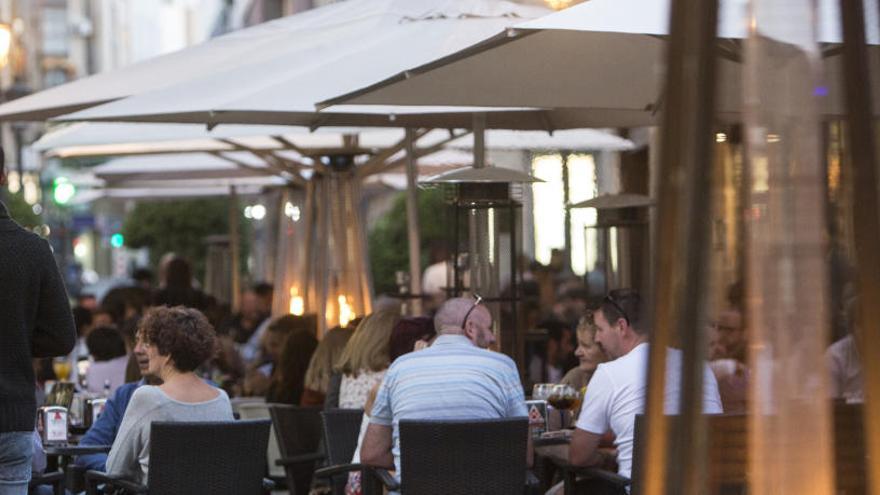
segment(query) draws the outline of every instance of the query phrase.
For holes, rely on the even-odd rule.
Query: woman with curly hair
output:
[[[150,426],[153,421],[230,421],[234,420],[229,398],[225,392],[209,385],[193,372],[215,354],[217,343],[214,330],[203,314],[196,310],[178,306],[152,308],[139,322],[136,347],[149,358],[148,374],[159,377],[164,383],[159,386],[144,385],[138,388],[132,396],[106,463],[107,472],[141,483],[147,479],[150,448]]]

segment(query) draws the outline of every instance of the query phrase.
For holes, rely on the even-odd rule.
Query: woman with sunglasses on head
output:
[[[195,374],[194,370],[214,355],[217,343],[214,330],[202,313],[196,310],[179,306],[152,308],[141,320],[137,334],[136,352],[143,352],[149,358],[148,373],[159,377],[163,383],[158,386],[145,385],[138,388],[133,394],[106,462],[107,472],[140,483],[147,479],[150,451],[150,426],[153,421],[230,421],[234,419],[228,396],[223,390],[210,386]]]

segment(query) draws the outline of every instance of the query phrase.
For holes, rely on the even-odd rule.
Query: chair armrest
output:
[[[369,466],[352,462],[351,464],[341,464],[318,469],[314,471],[313,476],[317,478],[325,478],[354,471],[361,471],[365,469],[369,469]]]
[[[325,478],[340,474],[348,473],[354,471],[360,471],[366,476],[372,476],[379,481],[389,490],[399,490],[400,486],[398,482],[394,478],[387,469],[363,464],[353,463],[331,466],[319,469],[314,472],[314,477],[319,478]]]
[[[295,456],[287,457],[276,460],[275,464],[279,466],[288,466],[298,464],[302,464],[322,460],[326,457],[324,454],[315,452],[317,453],[304,454]]]
[[[393,477],[387,469],[381,468],[371,468],[372,473],[378,478],[388,491],[396,491],[400,489],[400,485],[398,481]]]
[[[87,487],[87,493],[90,495],[97,494],[96,489],[98,484],[103,483],[122,488],[130,492],[138,494],[148,494],[148,487],[121,477],[117,475],[110,475],[101,471],[88,470],[85,475]]]
[[[46,485],[53,484],[64,479],[64,472],[60,471],[52,471],[54,472],[42,473],[34,473],[29,483],[29,486]]]
[[[568,465],[563,467],[566,472],[567,476],[571,476],[575,477],[579,476],[588,478],[599,479],[606,481],[616,486],[624,487],[628,486],[632,483],[631,479],[610,471],[596,467],[585,467]]]

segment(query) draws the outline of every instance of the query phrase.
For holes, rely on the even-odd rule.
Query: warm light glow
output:
[[[347,326],[350,321],[354,319],[354,313],[352,309],[347,300],[345,295],[338,296],[339,310],[339,326],[343,327]]]
[[[554,10],[561,10],[569,7],[578,2],[575,0],[545,0],[545,2],[548,6]]]
[[[716,132],[715,139],[716,143],[722,143],[727,141],[727,136],[726,134],[722,132],[718,132],[717,134]]]
[[[300,316],[304,314],[304,302],[303,298],[299,294],[299,290],[295,287],[290,287],[290,313],[294,315]]]
[[[4,66],[8,63],[12,40],[12,33],[10,25],[6,24],[0,24],[0,66]]]

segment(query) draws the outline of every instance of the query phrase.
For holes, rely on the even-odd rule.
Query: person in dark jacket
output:
[[[46,241],[26,230],[12,220],[5,205],[0,201],[0,493],[11,495],[26,494],[31,471],[36,402],[34,391],[35,380],[32,359],[68,355],[75,345],[76,331],[67,293],[50,247]],[[6,184],[3,161],[0,156],[0,188]]]

